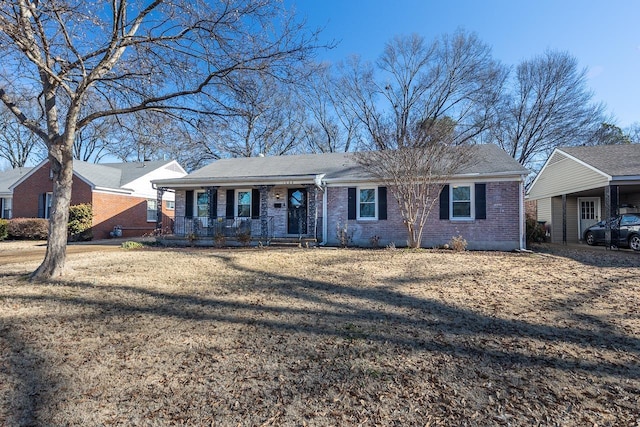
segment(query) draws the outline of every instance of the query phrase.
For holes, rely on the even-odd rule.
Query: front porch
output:
[[[174,219],[173,234],[160,236],[158,240],[163,244],[182,246],[188,245],[195,246],[237,246],[286,244],[287,245],[301,245],[305,246],[314,245],[322,241],[322,218],[316,218],[314,231],[309,230],[304,233],[290,234],[274,227],[275,217],[271,216],[254,219],[247,217],[189,217],[179,216]],[[300,225],[299,230],[303,230],[304,226]]]

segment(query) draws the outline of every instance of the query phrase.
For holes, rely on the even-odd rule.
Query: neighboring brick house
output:
[[[152,186],[151,180],[162,178],[178,178],[187,174],[176,161],[161,161],[97,164],[84,162],[75,160],[74,165],[71,205],[87,203],[92,205],[93,215],[93,224],[92,231],[94,239],[108,238],[116,226],[121,228],[123,237],[141,236],[152,233],[158,226],[166,230],[172,226],[174,214],[174,194],[169,192],[160,192]],[[48,159],[32,169],[9,187],[13,195],[12,218],[25,217],[49,218],[53,186]]]
[[[217,235],[232,237],[240,232],[249,234],[257,239],[300,238],[315,239],[325,245],[340,245],[338,230],[345,227],[352,244],[369,247],[376,238],[379,245],[406,246],[407,236],[396,201],[384,185],[371,178],[355,161],[352,153],[327,153],[321,154],[224,159],[215,162],[182,178],[153,181],[157,186],[176,190],[175,236],[180,237],[199,237],[199,244],[213,244]],[[496,144],[478,145],[475,161],[463,171],[447,180],[439,202],[434,208],[424,230],[422,247],[441,246],[459,234],[467,240],[469,249],[510,250],[524,248],[524,179],[529,173]]]
[[[13,194],[10,187],[25,175],[31,171],[32,167],[19,167],[0,172],[0,218],[4,219],[8,219],[12,218],[12,210]]]

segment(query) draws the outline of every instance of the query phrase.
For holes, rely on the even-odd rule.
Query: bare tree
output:
[[[276,0],[179,1],[167,2],[160,0],[140,2],[126,0],[73,2],[62,0],[13,0],[0,3],[0,54],[4,60],[0,72],[0,100],[18,120],[46,143],[54,184],[49,235],[45,259],[31,277],[45,279],[63,274],[66,255],[66,229],[73,171],[73,144],[79,131],[96,120],[146,110],[166,110],[187,117],[204,112],[199,108],[206,100],[215,99],[220,88],[230,76],[256,71],[275,74],[287,72],[287,64],[305,59],[315,42],[314,34],[309,36]],[[42,117],[30,116],[13,91],[26,85],[39,88]],[[104,100],[92,106],[86,102],[96,98]]]
[[[301,84],[298,90],[299,97],[306,110],[306,115],[303,125],[303,138],[308,149],[313,152],[347,152],[359,146],[362,140],[359,121],[355,115],[350,113],[346,99],[347,94],[342,91],[336,76],[333,75],[331,65],[326,63],[307,66],[314,70],[309,79],[305,80],[306,84]]]
[[[606,145],[629,144],[631,143],[631,137],[627,134],[618,126],[607,122],[603,122],[594,133],[589,141],[585,142],[585,145]]]
[[[417,142],[424,137],[424,143],[416,143],[414,147],[402,147],[391,150],[381,150],[355,153],[357,162],[363,166],[367,172],[385,184],[396,201],[408,236],[407,243],[410,248],[420,248],[424,228],[432,210],[439,200],[439,196],[448,179],[472,163],[476,146],[462,145],[452,145],[444,141],[432,141],[423,129],[412,133],[411,138]]]
[[[6,108],[0,108],[0,158],[5,159],[9,164],[11,168],[24,167],[29,161],[36,163],[42,159],[42,142],[28,129],[20,124],[16,118]]]
[[[386,185],[396,201],[408,233],[409,247],[420,247],[423,230],[431,211],[448,179],[471,161],[474,148],[468,144],[476,141],[492,121],[493,104],[498,98],[506,72],[502,66],[492,59],[489,48],[478,40],[476,36],[459,31],[452,36],[445,36],[429,44],[418,36],[397,38],[387,45],[377,65],[383,76],[377,77],[375,67],[353,58],[346,69],[342,85],[350,92],[350,109],[362,123],[370,138],[373,151],[360,152],[356,157],[364,169]]]
[[[248,157],[260,155],[280,155],[288,153],[297,148],[301,134],[302,111],[292,89],[293,85],[280,81],[269,74],[264,73],[227,80],[225,96],[219,99],[225,114],[217,117],[218,133],[221,137],[220,141],[215,141],[218,151],[234,157]]]
[[[375,149],[415,147],[417,142],[409,137],[410,127],[420,122],[424,132],[429,132],[431,127],[442,125],[444,120],[454,125],[452,144],[459,144],[477,140],[493,121],[494,105],[498,98],[507,72],[498,62],[492,59],[490,48],[479,40],[476,35],[459,31],[451,36],[446,35],[429,44],[419,35],[396,38],[386,46],[383,54],[377,63],[377,70],[370,64],[362,64],[358,58],[352,58],[346,67],[341,85],[349,92],[351,110],[363,124]]]
[[[603,106],[592,102],[593,95],[586,87],[586,70],[579,70],[577,60],[566,52],[547,51],[543,55],[522,62],[518,67],[501,103],[497,104],[500,118],[492,128],[492,135],[496,143],[500,146],[525,167],[535,170],[537,164],[547,158],[554,148],[563,145],[581,145],[588,141],[603,121]]]
[[[629,138],[632,144],[633,143],[640,144],[640,122],[635,122],[625,129],[625,133]]]

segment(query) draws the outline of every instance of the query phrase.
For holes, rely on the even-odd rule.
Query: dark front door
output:
[[[297,234],[299,235],[306,234],[307,230],[307,193],[306,189],[301,188],[299,189],[288,189],[288,234]]]

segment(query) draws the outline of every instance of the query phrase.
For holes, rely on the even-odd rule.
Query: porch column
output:
[[[261,226],[261,238],[265,239],[269,239],[269,226],[268,205],[269,207],[268,198],[269,192],[273,185],[262,185],[258,187],[260,196],[260,215],[259,215]]]
[[[618,215],[619,189],[617,185],[610,185],[605,187],[604,208],[604,220]],[[617,237],[618,230],[612,230],[610,227],[610,222],[606,220],[605,233],[605,244],[607,248],[611,247],[613,241],[617,241]]]
[[[162,233],[162,214],[163,196],[166,189],[165,187],[157,187],[156,212],[156,225],[154,234],[159,235]]]
[[[567,243],[567,198],[566,194],[563,194],[562,197],[562,242],[565,246]]]
[[[313,233],[312,237],[317,239],[317,229],[316,231],[318,217],[317,200],[317,189],[316,185],[308,185],[304,187],[306,187],[308,200],[308,207],[309,211],[308,216],[308,232]]]
[[[217,196],[218,186],[210,186],[205,188],[208,195],[208,228],[212,233],[214,237],[216,233],[212,230],[220,231],[217,228]]]

